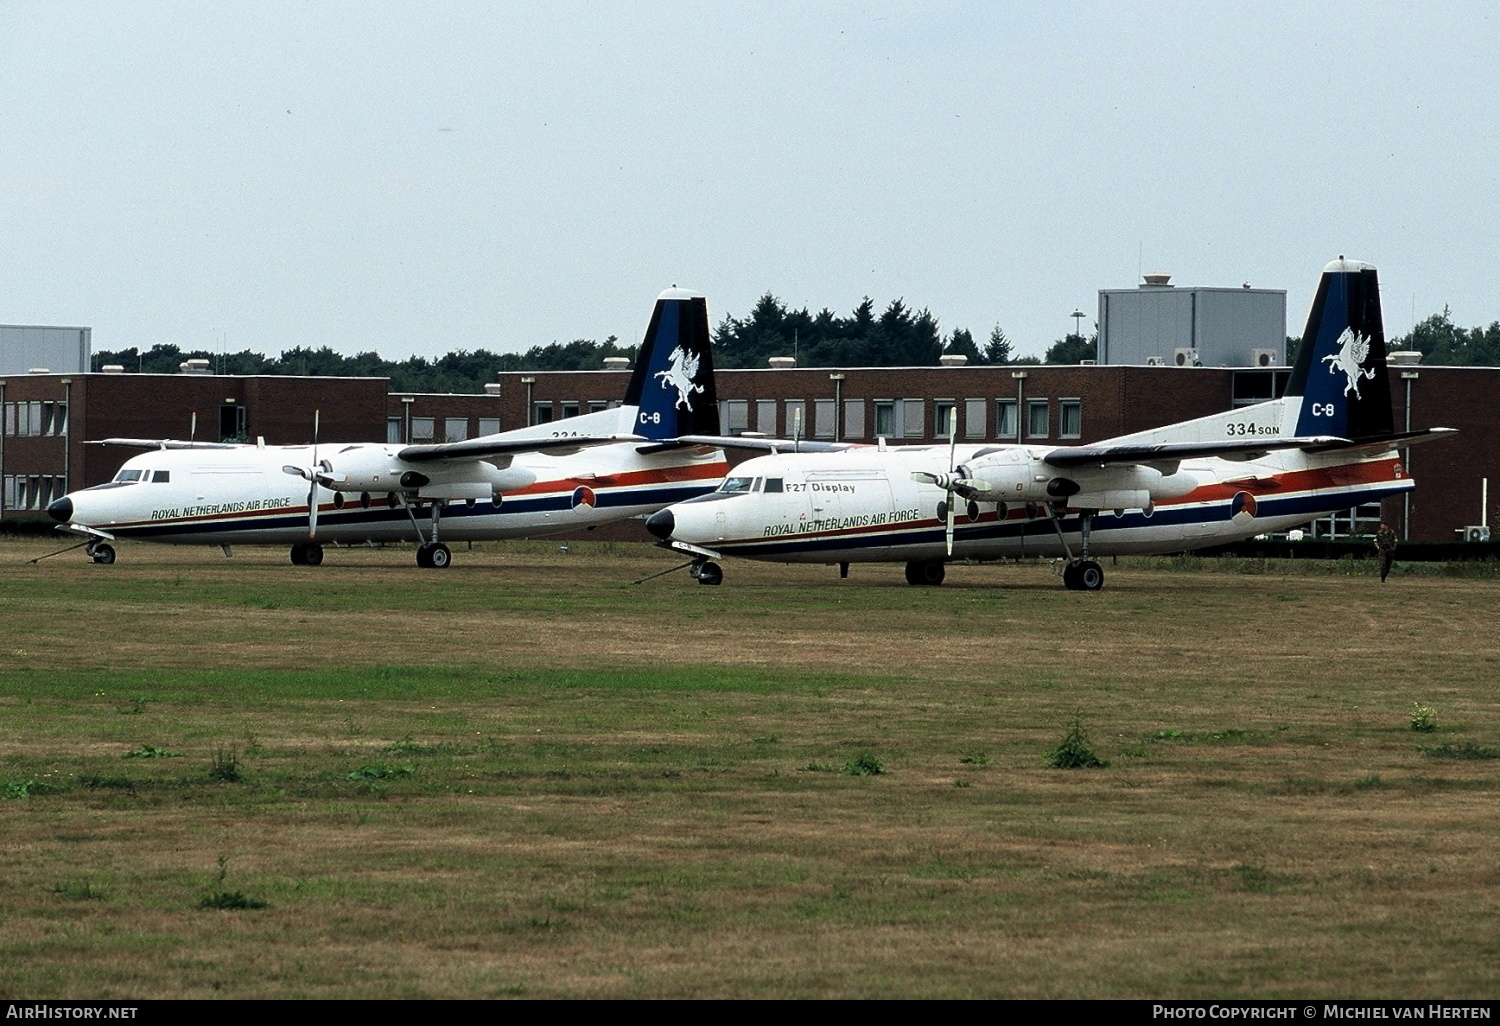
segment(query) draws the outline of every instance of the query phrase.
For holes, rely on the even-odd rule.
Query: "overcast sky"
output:
[[[1095,319],[1098,289],[1133,287],[1142,271],[1171,271],[1177,284],[1286,288],[1290,333],[1299,335],[1321,266],[1341,253],[1379,266],[1391,336],[1446,305],[1464,327],[1500,320],[1500,14],[1491,3],[1262,3],[618,2],[91,2],[0,0],[0,323],[92,326],[95,351],[168,342],[209,351],[323,346],[396,358],[481,348],[503,351],[577,338],[640,340],[655,294],[672,283],[706,292],[712,317],[744,316],[767,290],[794,306],[848,313],[867,295],[881,308],[897,297],[983,339],[999,323],[1022,353],[1038,354],[1072,328],[1075,307]]]

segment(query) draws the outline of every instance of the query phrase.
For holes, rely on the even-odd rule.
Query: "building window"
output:
[[[755,430],[763,434],[774,437],[778,435],[777,420],[777,404],[775,400],[757,400],[755,404],[756,414]]]
[[[447,417],[444,422],[444,440],[448,442],[462,441],[468,439],[468,417]]]
[[[908,399],[903,401],[903,436],[910,438],[923,438],[926,434],[925,415],[926,405],[925,401],[920,399]]]
[[[17,418],[16,403],[5,403],[3,407],[3,428],[0,428],[5,436],[14,436],[16,432]]]
[[[788,437],[799,438],[807,437],[808,426],[806,418],[806,402],[801,399],[787,399],[785,403],[785,424]]]
[[[830,439],[835,438],[836,428],[837,407],[834,399],[820,399],[815,401],[815,412],[814,437]]]
[[[68,433],[68,415],[69,413],[68,404],[64,402],[60,402],[56,404],[56,410],[53,428],[53,434],[66,436]]]
[[[497,417],[482,417],[478,419],[478,432],[479,436],[486,436],[496,434],[500,432],[501,419]]]
[[[435,417],[412,417],[411,422],[411,442],[415,444],[424,443],[432,443],[435,439]]]
[[[896,434],[898,428],[897,419],[897,407],[895,401],[885,400],[876,400],[874,404],[874,432],[876,436],[888,438]]]
[[[589,413],[602,412],[609,408],[608,402],[604,400],[589,400],[587,406]]]
[[[951,417],[956,409],[956,401],[952,399],[934,399],[933,437],[937,439],[946,439],[949,435],[949,422]]]
[[[222,404],[219,411],[219,441],[224,442],[239,442],[248,441],[247,407],[236,404]]]
[[[1030,438],[1047,438],[1050,432],[1049,417],[1049,401],[1045,399],[1035,399],[1026,401],[1026,435]]]
[[[533,403],[533,413],[532,424],[542,424],[551,423],[554,418],[553,404],[549,401],[538,401]]]
[[[995,439],[1019,440],[1018,400],[1012,399],[997,399],[995,406],[995,424],[994,435]]]
[[[561,404],[561,415],[562,419],[567,419],[577,417],[580,412],[580,403],[577,401],[563,401]]]
[[[964,401],[964,437],[974,439],[981,439],[985,437],[986,431],[986,401],[981,398],[971,398]]]
[[[403,442],[402,433],[402,417],[391,416],[387,418],[387,444],[400,444]]]
[[[1081,437],[1081,399],[1060,399],[1059,404],[1059,437],[1066,439],[1077,439]]]
[[[748,402],[744,400],[723,400],[720,404],[721,429],[727,434],[733,436],[741,435],[747,430]]]
[[[861,399],[845,399],[844,404],[844,429],[843,438],[848,439],[864,438],[865,401]]]

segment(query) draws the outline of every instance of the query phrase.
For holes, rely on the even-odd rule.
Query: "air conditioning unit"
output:
[[[1161,358],[1157,356],[1149,356],[1146,361],[1146,366],[1158,366],[1162,364]]]
[[[1465,542],[1489,542],[1491,537],[1489,525],[1471,525],[1463,528],[1463,537]]]
[[[1200,361],[1196,350],[1189,347],[1179,347],[1174,350],[1174,361],[1176,366],[1181,367],[1195,367],[1200,365]]]
[[[1251,366],[1258,368],[1268,368],[1277,366],[1278,362],[1277,354],[1275,349],[1256,348],[1251,350]]]

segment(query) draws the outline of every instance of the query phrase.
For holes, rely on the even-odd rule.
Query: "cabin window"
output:
[[[152,473],[151,480],[152,483],[170,483],[170,472],[165,470],[157,470]]]

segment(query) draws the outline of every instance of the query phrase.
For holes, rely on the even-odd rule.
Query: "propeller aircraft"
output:
[[[83,537],[87,554],[97,563],[113,563],[117,539],[219,545],[228,553],[231,544],[289,544],[293,564],[319,566],[324,543],[353,544],[416,538],[419,567],[447,568],[453,556],[444,541],[530,537],[568,531],[650,513],[670,503],[713,491],[728,469],[722,450],[709,444],[678,444],[676,436],[719,432],[706,299],[700,294],[673,287],[659,295],[621,406],[559,421],[466,440],[435,444],[319,443],[315,413],[312,445],[271,445],[112,438],[102,442],[151,449],[126,461],[111,482],[72,492],[47,507],[60,529]]]
[[[1095,555],[1180,552],[1293,528],[1318,517],[1413,490],[1395,447],[1446,436],[1451,428],[1398,433],[1393,428],[1376,268],[1340,257],[1325,267],[1286,392],[1280,399],[1082,446],[956,443],[951,420],[948,445],[877,446],[699,437],[697,441],[770,450],[735,467],[716,492],[667,507],[646,519],[662,546],[690,557],[690,573],[700,584],[717,585],[724,576],[718,560],[730,556],[775,562],[839,564],[843,575],[854,562],[904,562],[908,584],[939,585],[950,559],[982,561],[1027,556],[1062,556],[1065,587],[1089,591],[1103,587],[1104,572]]]

